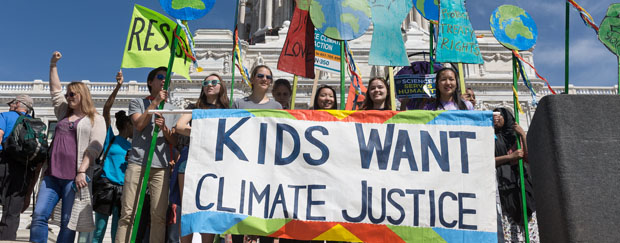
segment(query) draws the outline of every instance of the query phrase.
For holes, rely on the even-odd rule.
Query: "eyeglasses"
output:
[[[72,98],[77,95],[77,94],[73,92],[68,92],[70,93],[65,94],[65,98],[67,98],[71,97]]]
[[[257,74],[256,77],[260,79],[265,78],[269,80],[272,80],[272,76],[271,75]]]
[[[156,78],[161,80],[165,80],[166,76],[161,74],[157,74],[159,75],[156,75]]]
[[[69,129],[73,130],[75,127],[75,121],[71,121],[73,122],[69,122]]]
[[[205,80],[202,82],[202,86],[205,87],[209,85],[214,86],[218,85],[219,83],[220,85],[220,80],[216,79],[212,80]]]

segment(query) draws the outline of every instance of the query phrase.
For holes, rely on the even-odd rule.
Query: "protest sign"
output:
[[[121,68],[138,68],[147,67],[156,68],[162,66],[167,66],[170,58],[170,44],[174,35],[174,30],[177,24],[166,17],[154,11],[139,5],[135,4],[122,60]],[[175,57],[172,71],[190,80],[189,69],[192,64],[192,60],[186,56],[184,52],[181,48],[177,48],[175,52]],[[185,41],[185,34],[180,37]]]
[[[439,1],[437,0],[414,0],[416,9],[422,16],[428,20],[439,21]]]
[[[403,75],[396,75],[395,80],[396,98],[400,99],[405,98],[426,98],[435,97],[435,74],[430,75],[410,74],[405,74]]]
[[[480,53],[480,49],[466,10],[464,0],[453,0],[449,1],[440,1],[440,16],[437,50],[437,61],[442,62],[452,62],[465,63],[482,64],[483,60]]]
[[[531,48],[535,45],[537,38],[537,27],[531,15],[523,9],[513,5],[502,5],[496,8],[490,18],[490,24],[491,30],[496,39],[505,47],[512,50],[527,50]]]
[[[315,68],[324,71],[335,73],[340,73],[341,51],[341,43],[330,38],[322,34],[316,30],[314,32],[315,62],[314,64]]]
[[[202,17],[208,13],[212,8],[215,3],[215,0],[159,0],[160,4],[166,13],[175,18],[181,20],[193,20],[198,19]]]
[[[336,40],[350,40],[355,39],[363,35],[370,26],[370,21],[371,11],[367,0],[312,0],[309,11],[313,24],[320,32],[329,37]]]
[[[315,78],[314,67],[315,56],[314,37],[315,33],[314,26],[311,21],[308,12],[310,0],[297,0],[295,9],[292,17],[291,22],[286,38],[285,42],[280,55],[277,68],[282,71],[308,78]]]
[[[378,0],[376,1],[370,1],[370,5],[373,18],[372,19],[374,29],[373,32],[371,46],[368,63],[372,65],[397,66],[408,66],[409,64],[407,53],[400,28],[404,19],[405,19],[413,6],[412,0]]]
[[[614,3],[609,6],[606,15],[603,19],[600,25],[600,28],[598,32],[598,37],[601,42],[613,53],[618,56],[620,56],[620,3]]]
[[[192,232],[259,235],[307,240],[333,240],[355,242],[410,242],[419,241],[472,242],[496,242],[496,190],[494,162],[492,112],[456,111],[319,111],[295,110],[194,110],[192,116],[192,133],[185,180],[181,231],[184,236]]]

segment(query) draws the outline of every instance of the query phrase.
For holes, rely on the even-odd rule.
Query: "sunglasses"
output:
[[[214,80],[205,80],[202,82],[202,86],[205,87],[209,85],[214,86],[218,85],[219,83],[220,85],[220,80],[216,79]]]
[[[73,92],[68,92],[70,93],[65,94],[65,98],[67,98],[71,97],[72,98],[76,96],[77,94]]]
[[[161,74],[157,74],[159,75],[156,75],[156,78],[161,80],[165,80],[166,76]]]
[[[272,76],[271,75],[257,74],[256,77],[260,79],[265,78],[269,80],[272,80]]]

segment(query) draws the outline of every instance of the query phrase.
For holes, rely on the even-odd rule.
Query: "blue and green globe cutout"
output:
[[[505,47],[512,50],[529,50],[535,45],[537,38],[537,27],[532,17],[525,10],[513,5],[500,5],[493,13],[490,18],[490,27],[496,39]]]
[[[415,6],[417,10],[422,16],[428,20],[439,21],[439,0],[413,0]]]
[[[159,0],[160,4],[166,13],[175,18],[181,20],[193,20],[198,19],[202,17],[208,13],[212,8],[216,0]]]
[[[363,35],[369,27],[371,22],[370,20],[371,12],[370,7],[367,0],[312,0],[310,7],[310,15],[313,23],[317,30],[318,30],[326,36],[338,40],[350,40],[355,39]]]

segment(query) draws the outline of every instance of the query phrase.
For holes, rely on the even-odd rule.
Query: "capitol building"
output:
[[[241,0],[238,23],[243,64],[249,69],[262,64],[271,67],[274,73],[274,79],[285,78],[292,82],[294,75],[277,70],[277,62],[287,34],[294,8],[294,2],[289,0]],[[513,107],[512,82],[512,55],[510,51],[498,43],[489,30],[476,31],[484,64],[464,64],[465,86],[475,91],[477,100],[476,110],[488,110],[498,107]],[[230,90],[232,75],[231,70],[232,30],[210,29],[200,29],[194,32],[195,49],[199,66],[205,68],[201,72],[190,70],[191,81],[177,75],[173,76],[169,92],[170,102],[180,107],[195,101],[200,93],[201,83],[205,76],[213,72],[221,74],[227,86]],[[56,120],[50,98],[48,82],[44,80],[17,80],[15,81],[0,81],[0,102],[7,103],[19,94],[28,94],[34,99],[36,115],[54,127]],[[413,8],[401,25],[402,36],[411,62],[428,60],[428,55],[414,55],[429,51],[429,23]],[[388,68],[383,66],[374,66],[367,64],[373,31],[372,25],[363,37],[348,42],[365,84],[371,76],[386,76]],[[118,94],[112,112],[127,110],[129,102],[133,98],[144,97],[149,94],[145,81],[126,81]],[[105,102],[115,86],[116,82],[101,82],[82,80],[89,86],[96,106],[100,113]],[[535,111],[531,95],[523,83],[519,82],[519,95],[521,105],[525,113],[520,116],[521,124],[527,129]],[[299,78],[295,108],[302,109],[309,107],[314,79]],[[582,94],[617,94],[617,87],[571,87],[569,93]],[[542,80],[538,79],[532,69],[526,67],[526,72],[531,81],[539,99],[550,93]],[[319,84],[329,84],[339,91],[340,83],[340,74],[316,71]],[[249,95],[250,89],[241,80],[238,70],[236,70],[234,90],[234,99]],[[521,54],[529,63],[533,63],[533,52],[526,51]],[[562,93],[565,87],[551,87],[558,93]],[[0,112],[8,110],[8,106],[0,106]],[[346,76],[347,92],[350,79]],[[63,90],[69,82],[63,82]]]

